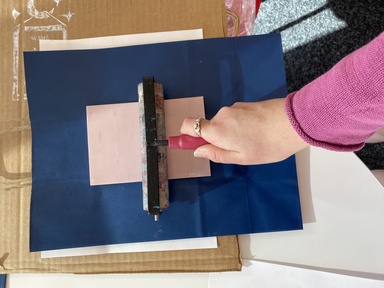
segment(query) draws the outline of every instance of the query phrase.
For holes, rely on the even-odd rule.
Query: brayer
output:
[[[161,211],[169,207],[169,196],[167,166],[167,147],[174,149],[184,149],[193,150],[200,146],[209,143],[200,137],[194,137],[186,135],[172,136],[167,140],[165,131],[164,98],[163,87],[161,83],[155,81],[153,76],[143,77],[143,82],[138,84],[138,95],[140,128],[141,150],[143,203],[143,209],[155,217],[156,222],[158,220]]]

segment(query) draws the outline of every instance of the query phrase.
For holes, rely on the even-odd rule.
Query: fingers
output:
[[[201,146],[194,151],[194,157],[204,158],[208,159],[214,162],[221,163],[235,163],[240,164],[241,162],[238,152],[225,150],[211,144]],[[196,118],[185,118],[181,127],[180,130],[181,133],[196,137],[198,136],[194,128],[196,122]],[[210,121],[205,119],[200,119],[200,134],[204,139],[204,131],[207,133],[209,130]]]
[[[181,133],[196,137],[199,137],[196,132],[194,128],[197,118],[185,118],[181,127],[180,130]],[[203,119],[201,119],[200,122],[200,133],[203,138],[204,138],[204,133],[203,131],[205,126],[209,125],[209,120]]]
[[[193,156],[201,158],[205,158],[217,163],[224,163],[243,164],[239,153],[235,151],[231,151],[225,150],[211,144],[207,144],[196,149]]]
[[[237,102],[235,103],[230,107],[235,108],[248,108],[248,107],[250,103],[244,102]]]

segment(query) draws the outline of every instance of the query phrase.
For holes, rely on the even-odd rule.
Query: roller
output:
[[[184,135],[170,137],[166,140],[164,105],[164,100],[163,87],[161,83],[155,81],[153,76],[143,77],[143,82],[138,84],[138,94],[139,112],[140,130],[141,152],[143,202],[143,208],[149,215],[153,215],[157,222],[161,211],[169,207],[169,194],[167,166],[167,147],[174,149],[184,149],[193,150],[200,146],[208,143],[203,138]]]

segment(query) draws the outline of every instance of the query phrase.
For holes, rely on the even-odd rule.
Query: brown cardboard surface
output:
[[[0,46],[1,50],[0,122],[0,273],[35,272],[88,273],[146,272],[171,272],[240,270],[241,266],[237,237],[219,237],[219,248],[205,250],[110,254],[91,256],[50,259],[40,259],[40,253],[29,253],[29,220],[31,184],[31,135],[23,74],[22,51],[38,49],[38,39],[72,39],[149,32],[203,28],[204,37],[223,37],[225,32],[224,0],[149,0],[143,1],[135,0],[92,0],[70,1],[18,0],[20,1],[3,1],[0,8]]]

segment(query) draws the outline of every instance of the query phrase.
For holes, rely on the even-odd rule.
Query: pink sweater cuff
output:
[[[289,94],[286,100],[286,111],[289,119],[294,129],[300,137],[307,143],[312,146],[320,147],[329,150],[337,151],[341,152],[354,151],[360,150],[364,145],[364,143],[350,144],[351,145],[342,144],[342,138],[336,143],[327,142],[319,139],[324,131],[317,132],[319,136],[314,135],[314,136],[310,136],[301,126],[298,121],[292,108],[293,104],[292,99],[296,92],[293,93]],[[326,130],[328,123],[323,123],[322,125]],[[316,132],[314,133],[311,134],[316,134]],[[315,137],[317,138],[311,138]]]
[[[368,44],[344,58],[329,71],[296,92],[289,94],[286,100],[286,112],[293,127],[300,137],[309,144],[331,150],[340,151],[356,151],[363,147],[366,140],[384,125],[384,33]]]

